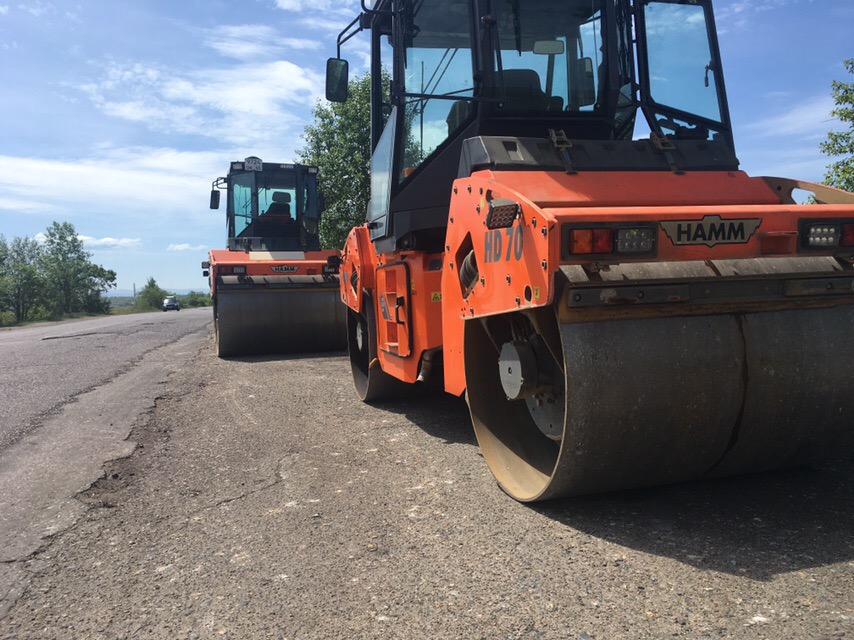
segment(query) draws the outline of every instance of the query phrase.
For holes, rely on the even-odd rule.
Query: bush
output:
[[[208,293],[191,291],[185,295],[177,296],[182,307],[193,308],[198,307],[211,306],[211,299]]]
[[[162,309],[163,299],[170,294],[166,291],[159,287],[153,277],[150,277],[146,284],[138,294],[136,299],[135,306],[138,310],[158,310]]]

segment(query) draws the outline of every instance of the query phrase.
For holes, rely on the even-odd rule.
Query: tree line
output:
[[[28,237],[17,237],[9,241],[0,234],[0,324],[20,323],[32,320],[50,320],[77,314],[104,314],[110,312],[110,303],[102,294],[115,286],[116,273],[91,262],[92,253],[86,251],[72,223],[54,221],[46,230],[43,241]]]
[[[146,311],[161,308],[164,298],[172,294],[159,286],[153,277],[149,277],[145,285],[138,293],[134,301],[134,308],[139,311]],[[190,291],[189,293],[176,296],[182,307],[191,308],[211,305],[211,299],[209,293],[203,292]]]
[[[43,320],[55,320],[70,316],[108,314],[112,312],[111,301],[103,294],[115,287],[116,273],[92,262],[92,254],[86,250],[73,225],[67,222],[54,222],[47,228],[43,239],[16,237],[9,241],[0,234],[0,326]],[[133,311],[161,310],[164,297],[171,294],[158,286],[154,278],[150,278],[132,303]],[[184,308],[210,305],[210,296],[205,292],[192,292],[177,297]]]

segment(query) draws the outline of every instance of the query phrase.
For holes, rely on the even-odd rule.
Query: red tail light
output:
[[[573,256],[584,256],[625,255],[629,256],[655,253],[655,229],[650,225],[630,224],[610,224],[606,226],[592,226],[577,227],[565,225],[563,233],[563,245],[562,256],[567,259]]]
[[[219,268],[219,273],[222,275],[246,275],[246,267],[243,265],[221,265]]]
[[[573,229],[571,232],[571,243],[570,252],[574,254],[608,254],[612,252],[613,248],[613,237],[612,230],[608,228],[598,228],[594,229]]]

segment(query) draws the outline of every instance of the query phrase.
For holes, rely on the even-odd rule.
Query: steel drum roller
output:
[[[839,458],[841,443],[849,453],[854,442],[854,397],[851,374],[854,306],[750,314],[668,317],[559,324],[560,354],[564,376],[562,437],[549,439],[538,429],[524,400],[508,401],[499,379],[498,350],[480,321],[467,321],[465,334],[467,394],[476,434],[485,458],[501,487],[517,500],[529,501],[685,481],[709,475],[728,475]]]
[[[233,291],[220,291],[217,298],[216,327],[217,355],[224,356],[341,350],[347,346],[345,324],[346,308],[340,301],[338,286],[322,289],[289,289]]]

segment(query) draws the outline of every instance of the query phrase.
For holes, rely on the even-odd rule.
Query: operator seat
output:
[[[272,202],[263,215],[268,216],[275,216],[285,218],[287,218],[286,222],[292,222],[290,203],[291,199],[290,193],[278,191],[272,193]]]
[[[549,109],[551,101],[542,90],[539,76],[536,71],[529,69],[505,69],[503,73],[506,98],[503,101],[504,105],[503,109],[509,111],[544,111]]]

